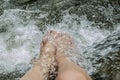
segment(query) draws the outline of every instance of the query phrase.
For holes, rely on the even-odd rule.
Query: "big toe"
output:
[[[59,33],[53,30],[51,30],[47,32],[47,36],[50,38],[54,39],[58,34]]]
[[[55,54],[56,50],[56,48],[51,42],[47,42],[46,45],[44,45],[41,49],[41,53],[48,54],[52,55]]]

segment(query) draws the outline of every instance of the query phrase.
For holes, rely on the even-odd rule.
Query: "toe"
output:
[[[51,30],[47,32],[48,37],[49,36],[53,36],[57,34],[57,32],[53,30]]]
[[[47,43],[48,39],[47,37],[44,37],[41,43],[41,47],[42,47]]]

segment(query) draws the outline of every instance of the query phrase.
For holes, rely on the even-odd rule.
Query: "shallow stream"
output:
[[[75,44],[77,44],[79,49],[79,51],[78,55],[73,55],[72,59],[75,60],[85,68],[91,76],[92,76],[93,80],[119,80],[120,78],[120,1],[118,0],[63,0],[1,0],[0,3],[0,58],[0,80],[18,80],[31,66],[30,62],[34,57],[38,57],[39,55],[40,43],[44,34],[49,30],[53,29],[59,31],[63,32],[67,32],[69,34],[74,38]],[[86,62],[84,63],[80,62],[80,57],[78,57],[82,55],[83,56]]]

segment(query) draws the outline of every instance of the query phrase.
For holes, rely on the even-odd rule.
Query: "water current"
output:
[[[18,80],[31,66],[31,61],[34,57],[38,57],[39,55],[40,43],[44,34],[49,30],[53,29],[57,31],[69,33],[73,38],[75,43],[78,47],[78,51],[76,55],[69,53],[67,54],[71,54],[73,60],[78,61],[75,63],[77,63],[84,67],[88,73],[92,76],[93,80],[119,80],[120,78],[120,1],[118,0],[100,0],[102,1],[94,0],[41,0],[1,0],[0,3],[0,58],[0,80]],[[81,62],[81,54],[84,58],[86,62]]]

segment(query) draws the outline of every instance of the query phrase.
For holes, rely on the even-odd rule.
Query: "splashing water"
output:
[[[1,68],[0,71],[1,73],[5,71],[11,71],[15,70],[17,65],[25,64],[28,68],[28,63],[29,65],[30,61],[34,56],[39,54],[39,47],[40,42],[42,39],[42,35],[43,35],[41,31],[39,31],[39,30],[35,24],[31,22],[24,26],[24,25],[20,23],[22,20],[20,18],[13,14],[14,12],[5,11],[4,15],[3,15],[0,17],[5,19],[3,21],[1,18],[1,22],[5,22],[4,21],[7,23],[3,23],[3,26],[7,24],[13,24],[10,26],[5,26],[7,30],[7,31],[0,34],[0,38],[2,46],[0,48],[1,53],[0,57],[1,61],[0,59]],[[79,54],[81,54],[84,50],[85,47],[90,46],[95,42],[98,42],[105,38],[109,33],[110,32],[100,30],[96,28],[93,28],[91,27],[94,22],[91,22],[87,20],[85,16],[77,17],[79,16],[74,15],[70,15],[66,14],[68,15],[63,16],[63,19],[61,23],[56,24],[52,26],[47,26],[47,31],[51,29],[55,29],[55,30],[69,33],[75,40],[76,43],[80,48],[81,49]],[[80,23],[81,24],[77,24],[77,21],[74,21],[74,19],[78,19]],[[1,27],[2,29],[2,26]]]
[[[0,73],[6,72],[10,72],[15,70],[17,65],[21,65],[23,64],[24,66],[20,68],[22,69],[23,67],[26,68],[27,68],[29,63],[30,63],[31,60],[34,56],[39,54],[39,46],[41,45],[39,45],[41,37],[42,37],[42,33],[38,30],[37,26],[36,26],[32,23],[28,23],[28,24],[24,26],[25,25],[18,23],[21,21],[19,21],[20,19],[19,18],[8,11],[10,13],[8,14],[5,13],[5,14],[1,16],[2,20],[1,18],[1,22],[3,25],[4,26],[0,26],[2,28],[6,27],[7,32],[2,32],[0,35],[0,39],[2,47],[1,45],[0,50]],[[10,26],[5,26],[8,24],[13,24]],[[4,21],[7,23],[3,23]]]
[[[48,13],[43,11],[37,10],[39,11],[33,11],[18,9],[7,9],[9,10],[4,10],[4,12],[0,17],[0,45],[1,43],[0,50],[0,73],[6,73],[13,72],[16,70],[22,70],[23,72],[30,67],[31,67],[30,63],[32,59],[36,56],[39,56],[40,43],[42,39],[43,33],[45,33],[49,30],[53,29],[57,31],[64,32],[68,33],[72,38],[73,36],[74,41],[77,46],[77,49],[73,50],[73,52],[69,52],[67,53],[71,58],[74,61],[82,66],[91,74],[96,71],[96,67],[92,67],[95,66],[91,63],[94,63],[87,58],[90,58],[88,57],[98,59],[93,55],[95,54],[94,51],[95,50],[94,46],[103,40],[107,37],[112,34],[111,32],[111,31],[104,29],[100,29],[100,26],[96,25],[97,24],[93,21],[89,21],[87,18],[87,15],[78,16],[74,14],[70,14],[66,11],[63,11],[63,14],[62,19],[60,22],[53,25],[49,24],[45,24],[43,19],[47,17],[48,15]],[[101,55],[106,55],[107,52],[112,51],[111,48],[109,48],[102,51],[101,50]],[[120,24],[117,24],[117,26],[115,25],[113,26],[117,28],[116,29],[112,31],[113,33],[115,32],[119,32],[120,30],[119,25],[120,27]],[[103,15],[105,12],[105,16],[107,16],[107,19],[111,18],[112,12],[108,15],[108,12],[104,11],[103,10]],[[109,5],[110,9],[108,7],[109,13],[114,8],[110,8],[113,7]],[[85,62],[84,62],[80,60],[85,60]],[[37,16],[38,14],[39,12],[39,17]],[[38,23],[40,23],[39,27],[38,24]],[[103,9],[105,8],[101,8],[99,9]],[[76,55],[73,53],[77,53]],[[85,51],[90,51],[88,52]],[[73,57],[70,56],[75,56]],[[33,17],[34,15],[34,19]]]

